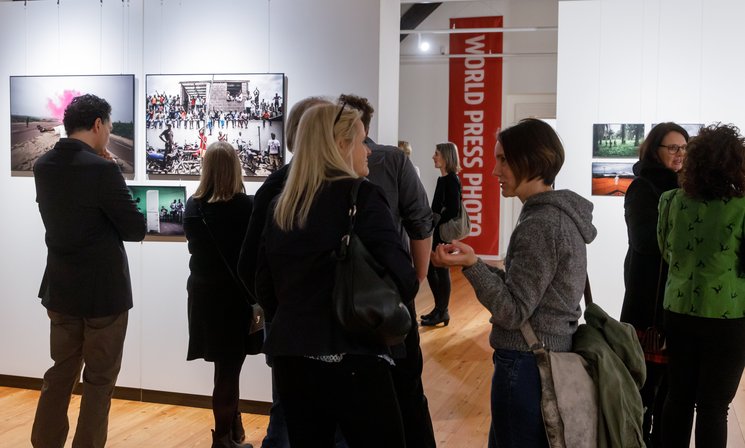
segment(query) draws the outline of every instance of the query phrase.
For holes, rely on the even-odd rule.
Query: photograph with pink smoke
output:
[[[122,172],[131,176],[134,172],[134,74],[121,75],[45,76],[10,76],[11,152],[11,173],[19,175],[32,174],[35,161],[54,146],[60,138],[66,137],[63,122],[64,111],[74,97],[86,94],[93,94],[106,100],[112,106],[111,119],[113,127],[108,148]]]

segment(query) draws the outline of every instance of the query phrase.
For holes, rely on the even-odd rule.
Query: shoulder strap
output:
[[[357,208],[356,208],[358,192],[361,184],[367,180],[363,177],[355,179],[354,178],[350,192],[350,206],[348,211],[349,221],[347,231],[342,237],[342,242],[339,255],[342,258],[346,256],[346,252],[353,234]]]

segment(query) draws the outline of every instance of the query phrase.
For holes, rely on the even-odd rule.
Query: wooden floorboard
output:
[[[420,330],[422,348],[425,360],[423,378],[439,448],[477,448],[486,447],[490,419],[489,398],[492,371],[491,350],[488,341],[489,329],[488,314],[475,298],[471,287],[459,272],[453,270],[453,289],[450,309],[451,321],[448,327],[424,328]],[[213,426],[212,412],[205,409],[113,399],[110,420],[108,448],[134,448],[209,447],[211,442],[210,430]],[[29,437],[39,391],[0,387],[0,447],[30,447]],[[745,426],[745,387],[742,382],[730,413],[728,447],[745,448],[743,433]],[[268,417],[263,415],[243,414],[248,441],[258,448],[265,433]],[[417,298],[417,314],[424,314],[433,308],[432,295],[425,282]],[[73,395],[69,415],[72,428],[76,420],[80,397]],[[72,432],[65,447],[71,447]]]

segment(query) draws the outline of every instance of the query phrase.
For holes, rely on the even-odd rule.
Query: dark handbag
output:
[[[668,360],[666,349],[665,337],[663,329],[658,324],[658,312],[660,292],[663,287],[662,280],[663,269],[665,264],[664,259],[661,254],[655,298],[654,311],[652,325],[644,330],[637,330],[637,334],[644,353],[644,357],[646,361],[659,364],[667,364]],[[670,206],[675,195],[674,193],[667,205],[666,214],[669,214]],[[666,245],[666,237],[663,243],[663,251]]]
[[[402,343],[412,327],[412,318],[402,301],[398,288],[385,267],[380,265],[369,252],[354,231],[357,195],[360,185],[366,180],[362,178],[354,181],[351,191],[351,200],[348,231],[342,238],[340,246],[336,254],[335,282],[332,294],[334,312],[338,322],[344,330],[354,336],[392,346]]]
[[[222,260],[224,265],[238,288],[243,294],[245,299],[249,304],[251,306],[252,312],[251,324],[249,330],[249,334],[252,335],[261,331],[264,330],[264,312],[261,307],[253,298],[228,262],[218,244],[206,220],[206,217],[199,202],[200,201],[195,201],[203,223],[210,237],[215,245],[215,247]]]

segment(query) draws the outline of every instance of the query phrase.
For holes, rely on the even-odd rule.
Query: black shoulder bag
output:
[[[412,318],[402,301],[400,293],[394,281],[385,268],[379,264],[369,252],[354,231],[356,212],[357,193],[361,184],[366,179],[362,178],[354,181],[351,191],[351,205],[349,211],[349,224],[347,233],[343,236],[336,257],[335,281],[332,296],[334,310],[337,320],[345,331],[360,338],[384,343],[390,347],[403,342],[412,325]]]
[[[264,329],[264,312],[260,305],[253,300],[251,295],[228,262],[223,253],[208,224],[200,202],[197,199],[196,202],[201,219],[215,247],[223,262],[225,267],[230,274],[239,290],[242,292],[252,309],[252,314],[251,325],[249,330],[249,334],[252,335],[261,331]]]

